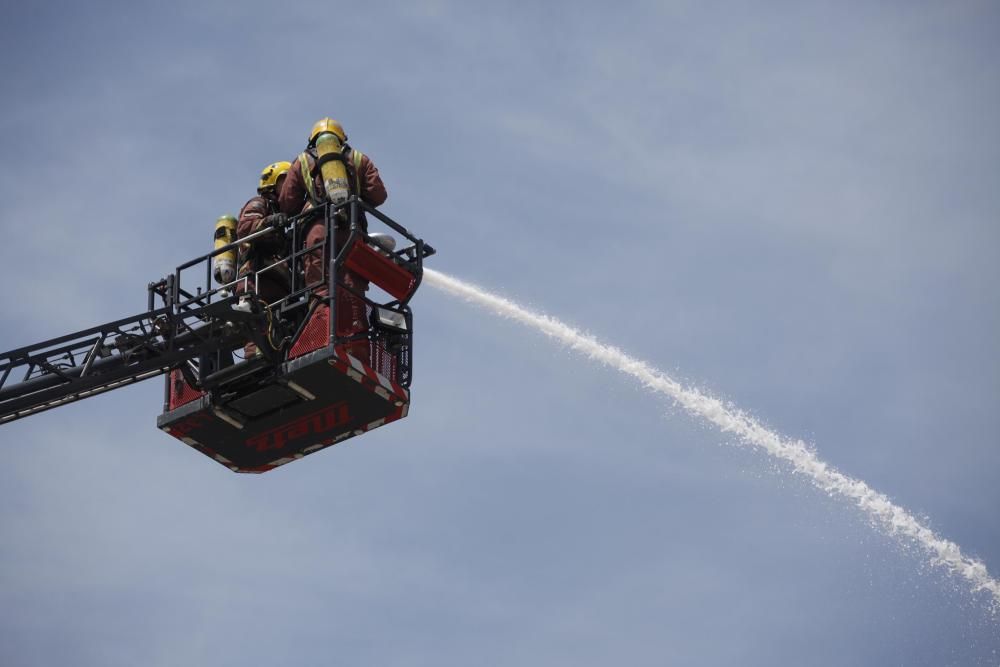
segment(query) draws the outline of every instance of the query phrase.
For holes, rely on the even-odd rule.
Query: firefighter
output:
[[[335,182],[324,178],[323,170],[316,165],[326,163],[320,159],[319,147],[333,145],[339,149],[339,162],[346,167],[346,187],[350,194],[356,195],[371,206],[379,206],[387,199],[387,193],[378,171],[371,159],[347,144],[347,136],[339,122],[329,118],[324,118],[315,123],[310,133],[306,150],[298,156],[292,164],[279,196],[280,212],[293,216],[309,207],[346,197],[347,192],[329,193],[326,184]],[[354,356],[368,362],[369,356],[367,340],[361,340],[368,327],[364,300],[341,288],[336,295],[336,331],[338,337],[356,336],[356,340],[346,346]],[[316,250],[305,255],[303,259],[305,285],[317,285],[313,293],[320,298],[328,296],[325,272],[327,263],[323,252]],[[304,247],[310,247],[323,241],[326,236],[325,221],[321,218],[313,221],[305,232]],[[366,281],[346,269],[340,279],[348,289],[363,293],[367,288]],[[337,252],[349,234],[346,218],[338,219],[335,229],[334,248]]]
[[[290,271],[287,262],[281,260],[288,255],[287,240],[281,228],[285,219],[278,205],[279,194],[291,166],[288,161],[279,161],[266,166],[262,171],[258,181],[257,195],[249,200],[240,211],[237,226],[237,240],[267,228],[273,228],[272,232],[241,245],[238,275],[237,293],[254,292],[266,304],[274,303],[288,294],[291,288]],[[254,344],[248,344],[245,349],[248,357],[256,352]]]

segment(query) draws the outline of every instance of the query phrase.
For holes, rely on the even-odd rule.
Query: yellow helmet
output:
[[[276,186],[279,178],[287,173],[291,167],[291,163],[286,161],[280,161],[271,164],[264,168],[259,179],[258,193],[262,193],[266,190]]]
[[[309,138],[309,146],[314,145],[319,135],[329,131],[334,134],[339,138],[341,142],[345,142],[347,137],[340,123],[333,119],[329,118],[323,118],[315,123],[311,131]]]

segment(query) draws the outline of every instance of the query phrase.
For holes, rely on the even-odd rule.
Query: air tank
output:
[[[237,257],[236,248],[234,247],[215,256],[214,260],[213,273],[216,282],[223,285],[233,282],[236,278],[236,263]],[[234,216],[227,214],[218,218],[215,228],[214,241],[214,248],[218,249],[236,241],[237,220]]]
[[[322,133],[317,139],[316,146],[318,160],[325,190],[327,194],[328,201],[334,204],[339,204],[345,202],[349,196],[348,177],[345,163],[342,156],[343,146],[339,138],[331,132]]]

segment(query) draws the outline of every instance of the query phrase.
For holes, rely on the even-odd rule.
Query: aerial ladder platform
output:
[[[357,197],[338,204],[325,203],[288,219],[279,227],[265,228],[178,266],[170,275],[149,285],[145,312],[0,354],[0,425],[154,377],[165,376],[163,409],[156,422],[160,429],[236,472],[264,472],[407,416],[412,378],[413,315],[409,303],[421,282],[423,260],[436,250],[396,222]],[[286,252],[267,265],[225,284],[212,285],[214,260],[268,234],[283,238]],[[345,334],[334,325],[346,290],[364,303],[366,320],[361,330]],[[259,279],[280,270],[290,279],[290,290],[277,301],[264,303],[253,288]],[[321,253],[327,269],[321,282],[306,284],[302,268],[305,255]],[[305,229],[319,221],[327,226],[325,240],[304,248]],[[240,357],[246,343],[252,343],[258,353],[245,359]],[[385,228],[387,233],[369,233],[369,223]]]

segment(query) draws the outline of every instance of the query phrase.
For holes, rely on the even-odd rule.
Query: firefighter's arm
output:
[[[281,212],[287,215],[295,215],[301,211],[305,202],[306,190],[301,174],[300,161],[296,158],[288,172],[281,189],[278,202]]]
[[[258,197],[250,201],[241,212],[237,227],[237,239],[242,238],[269,227],[279,228],[284,224],[285,218],[284,213],[270,214],[268,205],[262,198]],[[284,238],[280,232],[273,232],[256,238],[251,241],[241,245],[241,252],[249,252],[252,247],[257,250],[266,251],[281,247]]]
[[[385,202],[387,198],[387,192],[384,184],[376,167],[370,158],[366,155],[363,155],[361,163],[361,179],[359,179],[362,185],[363,191],[361,195],[364,200],[373,206],[379,206]]]
[[[268,214],[266,203],[258,197],[253,199],[244,206],[240,213],[237,228],[237,238],[242,238],[251,234],[259,229],[263,221]]]

